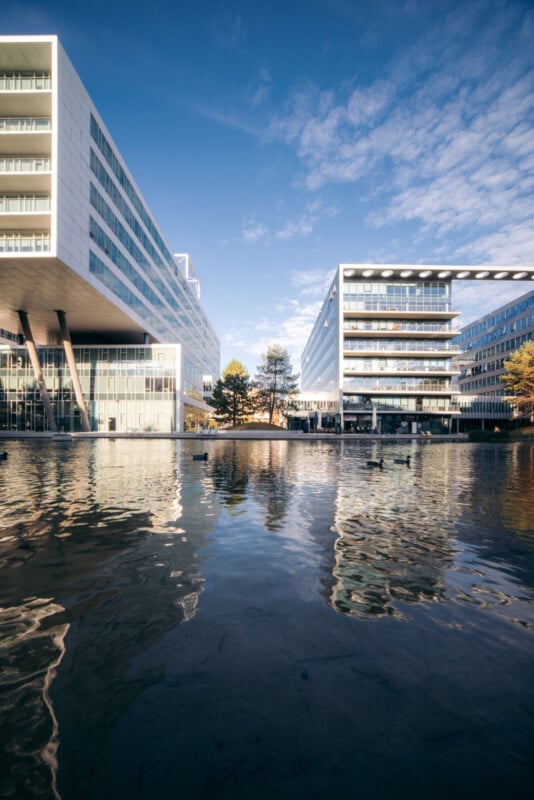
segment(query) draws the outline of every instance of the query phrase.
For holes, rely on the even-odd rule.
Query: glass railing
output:
[[[365,321],[364,320],[344,320],[343,330],[348,332],[385,331],[391,331],[396,333],[409,332],[449,332],[454,333],[449,323],[444,324],[440,322],[430,323],[432,322],[407,322],[380,320]]]
[[[408,392],[415,391],[423,393],[428,392],[451,392],[450,380],[446,378],[441,380],[417,379],[382,378],[368,377],[345,379],[343,383],[343,389],[347,390],[365,392],[381,392],[385,391],[394,392]]]
[[[451,366],[448,359],[435,360],[431,363],[423,359],[407,359],[373,360],[371,364],[366,364],[363,360],[353,359],[345,359],[343,363],[343,369],[347,372],[354,372],[370,374],[375,374],[379,372],[443,372],[447,373],[451,372]]]
[[[373,408],[379,411],[400,411],[406,413],[412,413],[416,411],[428,413],[438,413],[449,412],[453,409],[449,398],[435,398],[429,399],[423,398],[422,403],[418,403],[417,398],[388,397],[386,398],[374,398],[368,401],[360,400],[353,401],[349,400],[345,400],[343,404],[343,411],[348,412],[363,411],[371,414]]]
[[[459,349],[448,341],[429,341],[413,339],[408,341],[400,340],[393,340],[389,341],[384,339],[380,340],[366,339],[345,339],[343,346],[345,351],[354,351],[376,353],[396,351],[395,352],[439,352],[452,353],[459,352]]]
[[[20,253],[24,252],[31,253],[48,252],[50,249],[50,234],[42,232],[25,232],[18,233],[0,232],[0,254],[5,253]]]
[[[344,311],[349,312],[416,312],[441,313],[450,311],[450,304],[444,300],[408,301],[399,301],[393,304],[390,300],[374,300],[356,301],[345,301],[343,304]]]
[[[0,156],[0,173],[24,173],[47,172],[51,170],[51,159],[46,156],[41,157],[37,156],[25,156],[21,157],[15,156],[10,156],[6,157]]]
[[[39,195],[33,194],[31,195],[0,195],[0,213],[6,213],[10,214],[17,213],[34,213],[38,212],[45,213],[50,211],[50,197],[46,195]]]
[[[11,132],[46,132],[51,130],[51,119],[42,117],[25,117],[21,118],[13,117],[4,117],[0,119],[0,133]]]
[[[46,91],[51,89],[51,78],[49,74],[45,73],[12,73],[2,72],[0,75],[0,91]]]

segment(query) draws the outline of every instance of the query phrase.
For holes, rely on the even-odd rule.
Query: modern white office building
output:
[[[0,41],[0,344],[4,344],[0,367],[0,424],[30,428],[37,424],[54,431],[61,419],[78,420],[81,429],[107,430],[108,416],[120,430],[121,410],[111,415],[102,412],[102,405],[92,388],[95,382],[80,380],[92,358],[77,348],[100,348],[97,362],[120,351],[121,371],[131,355],[130,378],[141,360],[143,377],[149,360],[155,379],[159,362],[168,365],[168,351],[163,359],[149,349],[157,345],[173,345],[174,414],[147,412],[146,406],[128,412],[128,428],[159,430],[158,418],[165,429],[181,430],[185,404],[203,407],[203,387],[218,376],[220,368],[220,343],[201,306],[199,279],[187,255],[174,255],[110,135],[56,36],[1,36]],[[67,415],[59,411],[58,383],[72,390],[73,406]],[[21,361],[31,363],[31,375],[13,379],[13,366]],[[50,354],[55,346],[61,348],[65,365],[55,372]],[[133,393],[120,379],[114,385],[110,374],[109,391],[120,398],[121,391]],[[28,415],[23,411],[30,397],[37,398]],[[144,403],[138,380],[134,394]],[[8,355],[10,349],[26,351]],[[47,358],[47,371],[40,361]],[[83,368],[77,365],[81,353]]]
[[[453,322],[459,312],[454,309],[452,292],[453,282],[458,280],[527,281],[534,280],[534,268],[527,268],[354,264],[341,264],[337,270],[303,353],[301,363],[301,389],[305,396],[327,398],[331,404],[337,402],[337,428],[342,432],[376,431],[383,433],[447,433],[456,431],[455,421],[461,416],[457,401],[459,391],[452,379],[459,371],[452,358],[460,354]]]

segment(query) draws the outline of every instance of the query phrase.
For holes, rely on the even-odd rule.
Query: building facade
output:
[[[173,253],[111,137],[56,36],[5,37],[0,37],[0,340],[11,347],[27,349],[36,385],[44,399],[44,429],[54,429],[58,424],[39,358],[40,348],[63,347],[76,402],[81,410],[82,427],[93,426],[107,414],[89,413],[77,362],[78,346],[122,347],[173,344],[181,360],[177,371],[175,429],[182,429],[184,404],[202,402],[204,386],[220,374],[220,343],[200,303],[200,282],[188,256]]]
[[[513,301],[478,319],[461,329],[456,342],[462,353],[454,359],[458,368],[457,385],[459,390],[458,405],[466,428],[497,425],[510,418],[513,412],[513,404],[506,398],[506,389],[499,377],[505,372],[504,362],[527,341],[532,341],[534,337],[534,291],[530,291]]]
[[[178,387],[181,377],[182,354],[180,345],[135,345],[113,346],[79,346],[73,348],[80,381],[92,430],[99,431],[165,432],[176,430],[180,412]],[[27,348],[0,347],[0,430],[34,431],[46,429],[46,412],[40,391],[34,379],[33,368]],[[82,431],[82,419],[70,376],[68,361],[63,347],[40,347],[37,351],[59,431]]]
[[[338,401],[338,429],[345,432],[414,433],[449,433],[457,430],[456,420],[461,416],[457,401],[460,389],[452,383],[459,370],[453,359],[460,354],[453,322],[459,313],[453,309],[452,288],[454,280],[530,280],[534,278],[534,269],[513,270],[500,267],[481,268],[410,265],[341,264],[338,268],[302,356],[301,367],[301,388],[303,392],[326,392]]]

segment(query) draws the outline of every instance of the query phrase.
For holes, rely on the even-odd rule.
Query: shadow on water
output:
[[[214,441],[207,443],[208,461],[192,461],[197,441],[100,441],[69,444],[14,442],[0,472],[0,707],[1,711],[0,796],[98,800],[187,796],[224,800],[325,797],[339,791],[362,800],[393,795],[441,798],[474,796],[515,798],[532,775],[532,697],[528,654],[532,647],[534,567],[534,446],[338,442]],[[384,457],[384,469],[368,469],[367,461]],[[410,465],[395,463],[410,454]]]

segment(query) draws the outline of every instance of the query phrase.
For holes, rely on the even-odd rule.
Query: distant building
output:
[[[455,342],[462,352],[454,359],[458,368],[457,385],[460,392],[457,402],[465,428],[473,427],[467,420],[476,420],[481,423],[476,427],[487,427],[509,419],[513,411],[513,407],[507,399],[505,386],[499,376],[505,373],[504,362],[526,342],[534,339],[534,290],[511,302],[496,309],[462,328]]]
[[[117,429],[129,428],[181,430],[185,404],[205,406],[206,389],[218,376],[220,368],[220,343],[200,304],[200,281],[187,255],[173,255],[130,172],[56,36],[0,36],[0,342],[17,352],[9,358],[4,347],[0,364],[0,427],[50,430],[73,425],[82,429],[107,430],[111,418]],[[170,387],[166,348],[152,349],[154,345],[173,345],[173,412],[157,419],[159,404],[153,396],[156,386]],[[120,402],[112,414],[93,378],[85,380],[89,363],[103,374],[109,358],[109,383]],[[132,385],[139,408],[136,421],[132,418]],[[25,369],[14,378],[12,368],[21,361]],[[58,345],[64,353],[52,355]],[[131,367],[130,355],[138,367]]]
[[[452,379],[460,370],[452,359],[460,353],[456,332],[451,323],[459,313],[453,309],[452,286],[454,280],[525,280],[534,278],[534,269],[514,269],[499,267],[478,267],[406,265],[343,264],[338,268],[302,355],[301,364],[301,389],[308,405],[308,417],[315,413],[313,397],[330,402],[329,411],[332,415],[332,403],[337,403],[335,429],[345,432],[416,433],[449,433],[457,430],[460,411],[456,399],[460,391]],[[302,418],[307,410],[302,408],[295,416]]]

